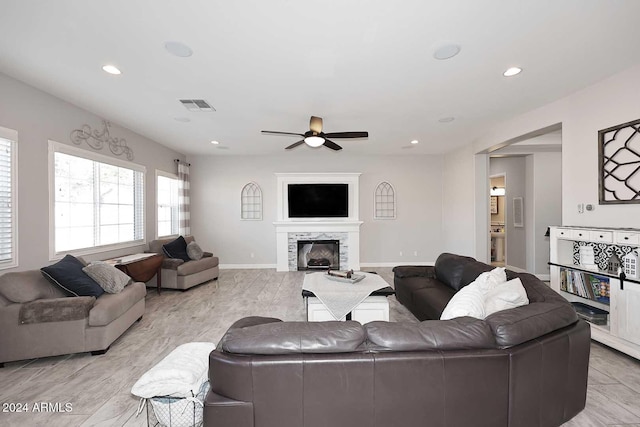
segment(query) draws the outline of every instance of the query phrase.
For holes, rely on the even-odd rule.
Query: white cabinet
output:
[[[631,247],[639,251],[640,241],[640,230],[627,229],[574,227],[551,227],[550,240],[550,257],[551,287],[571,302],[580,302],[609,312],[609,320],[607,325],[597,325],[593,324],[591,329],[592,339],[614,348],[640,360],[640,280],[634,279],[621,279],[616,275],[609,275],[609,283],[610,293],[609,304],[600,302],[561,290],[561,271],[565,271],[580,270],[581,266],[574,263],[577,258],[576,250],[579,245],[592,244],[600,254],[596,256],[596,262],[602,265],[606,257],[616,250],[625,247]],[[602,272],[594,274],[607,274]]]
[[[625,280],[623,290],[617,290],[616,307],[618,336],[633,343],[640,344],[640,314],[638,310],[640,307],[640,284],[626,281]]]

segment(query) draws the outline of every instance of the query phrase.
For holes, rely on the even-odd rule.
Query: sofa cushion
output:
[[[103,262],[94,262],[83,268],[83,271],[99,284],[107,293],[117,293],[122,291],[126,285],[128,285],[133,280],[127,274],[110,264]]]
[[[66,294],[59,288],[48,281],[39,270],[30,270],[19,272],[9,272],[0,276],[0,294],[9,301],[16,303],[23,303],[33,301],[39,299],[48,299],[66,297]]]
[[[412,296],[412,304],[419,313],[414,313],[419,320],[436,320],[440,319],[442,313],[448,303],[455,294],[455,290],[436,281],[436,285],[419,289],[414,292]]]
[[[151,252],[166,255],[163,250],[162,246],[175,240],[174,238],[168,238],[166,239],[160,239],[152,240],[149,244],[149,252]],[[195,240],[193,236],[183,236],[187,244]]]
[[[218,266],[219,261],[218,257],[207,257],[199,260],[191,260],[182,264],[177,267],[177,275],[181,276],[185,276],[201,272]]]
[[[419,351],[426,350],[455,350],[472,349],[495,348],[496,346],[492,331],[485,322],[468,317],[463,317],[447,321],[433,320],[415,323],[388,322],[376,321],[368,323],[364,326],[373,350]]]
[[[394,277],[403,278],[416,277],[435,278],[435,272],[433,266],[397,266],[393,268]]]
[[[325,322],[275,322],[240,328],[231,328],[226,332],[221,341],[221,346],[224,352],[244,354],[261,354],[265,355],[301,353],[340,353],[358,351],[365,342],[366,334],[362,325],[354,321],[329,321]]]
[[[106,293],[97,299],[93,307],[89,313],[89,326],[103,326],[107,325],[122,315],[139,301],[145,298],[146,292],[146,287],[144,283],[140,282],[135,282],[125,288],[122,292],[115,294]]]
[[[179,237],[172,241],[163,245],[162,247],[165,255],[169,258],[173,258],[180,259],[184,260],[185,262],[191,260],[187,252],[187,243],[183,236],[179,236]]]
[[[194,241],[192,242],[187,244],[187,246],[186,250],[188,255],[191,260],[198,260],[202,258],[204,253],[200,246]]]
[[[83,271],[84,264],[80,261],[71,255],[66,255],[63,259],[52,265],[41,268],[42,273],[50,282],[59,287],[66,293],[71,296],[90,296],[99,297],[105,292],[100,286]]]
[[[466,264],[477,261],[470,257],[463,256],[447,253],[442,253],[437,259],[434,268],[436,277],[439,281],[457,291],[475,279],[480,272],[479,272],[470,280],[463,284],[463,276],[465,273],[465,268]]]

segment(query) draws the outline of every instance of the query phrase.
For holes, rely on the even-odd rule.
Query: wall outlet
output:
[[[403,256],[403,252],[401,250],[399,253],[400,258],[401,257]]]
[[[584,205],[585,204],[581,203],[579,204],[578,205],[578,213],[580,214],[584,213]]]
[[[250,253],[250,257],[253,258],[254,258],[254,253]]]
[[[414,256],[418,257],[416,256],[418,256],[418,251],[414,251]]]

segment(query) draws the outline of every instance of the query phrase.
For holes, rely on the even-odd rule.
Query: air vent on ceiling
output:
[[[200,99],[180,99],[180,101],[189,111],[212,112],[216,111],[214,107],[213,107],[204,100]]]

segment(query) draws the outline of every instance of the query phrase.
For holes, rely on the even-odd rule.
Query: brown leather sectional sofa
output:
[[[589,324],[578,320],[572,306],[532,275],[518,273],[531,304],[492,314],[484,320],[464,317],[444,321],[428,320],[418,323],[372,322],[363,326],[356,322],[288,322],[267,318],[244,318],[232,325],[210,356],[211,389],[205,401],[204,426],[240,427],[440,426],[444,427],[559,426],[580,412],[585,407],[590,340]],[[395,284],[399,299],[421,318],[439,318],[445,293],[454,294],[441,287],[469,283],[481,272],[492,268],[472,259],[444,253],[434,267],[397,267]]]

